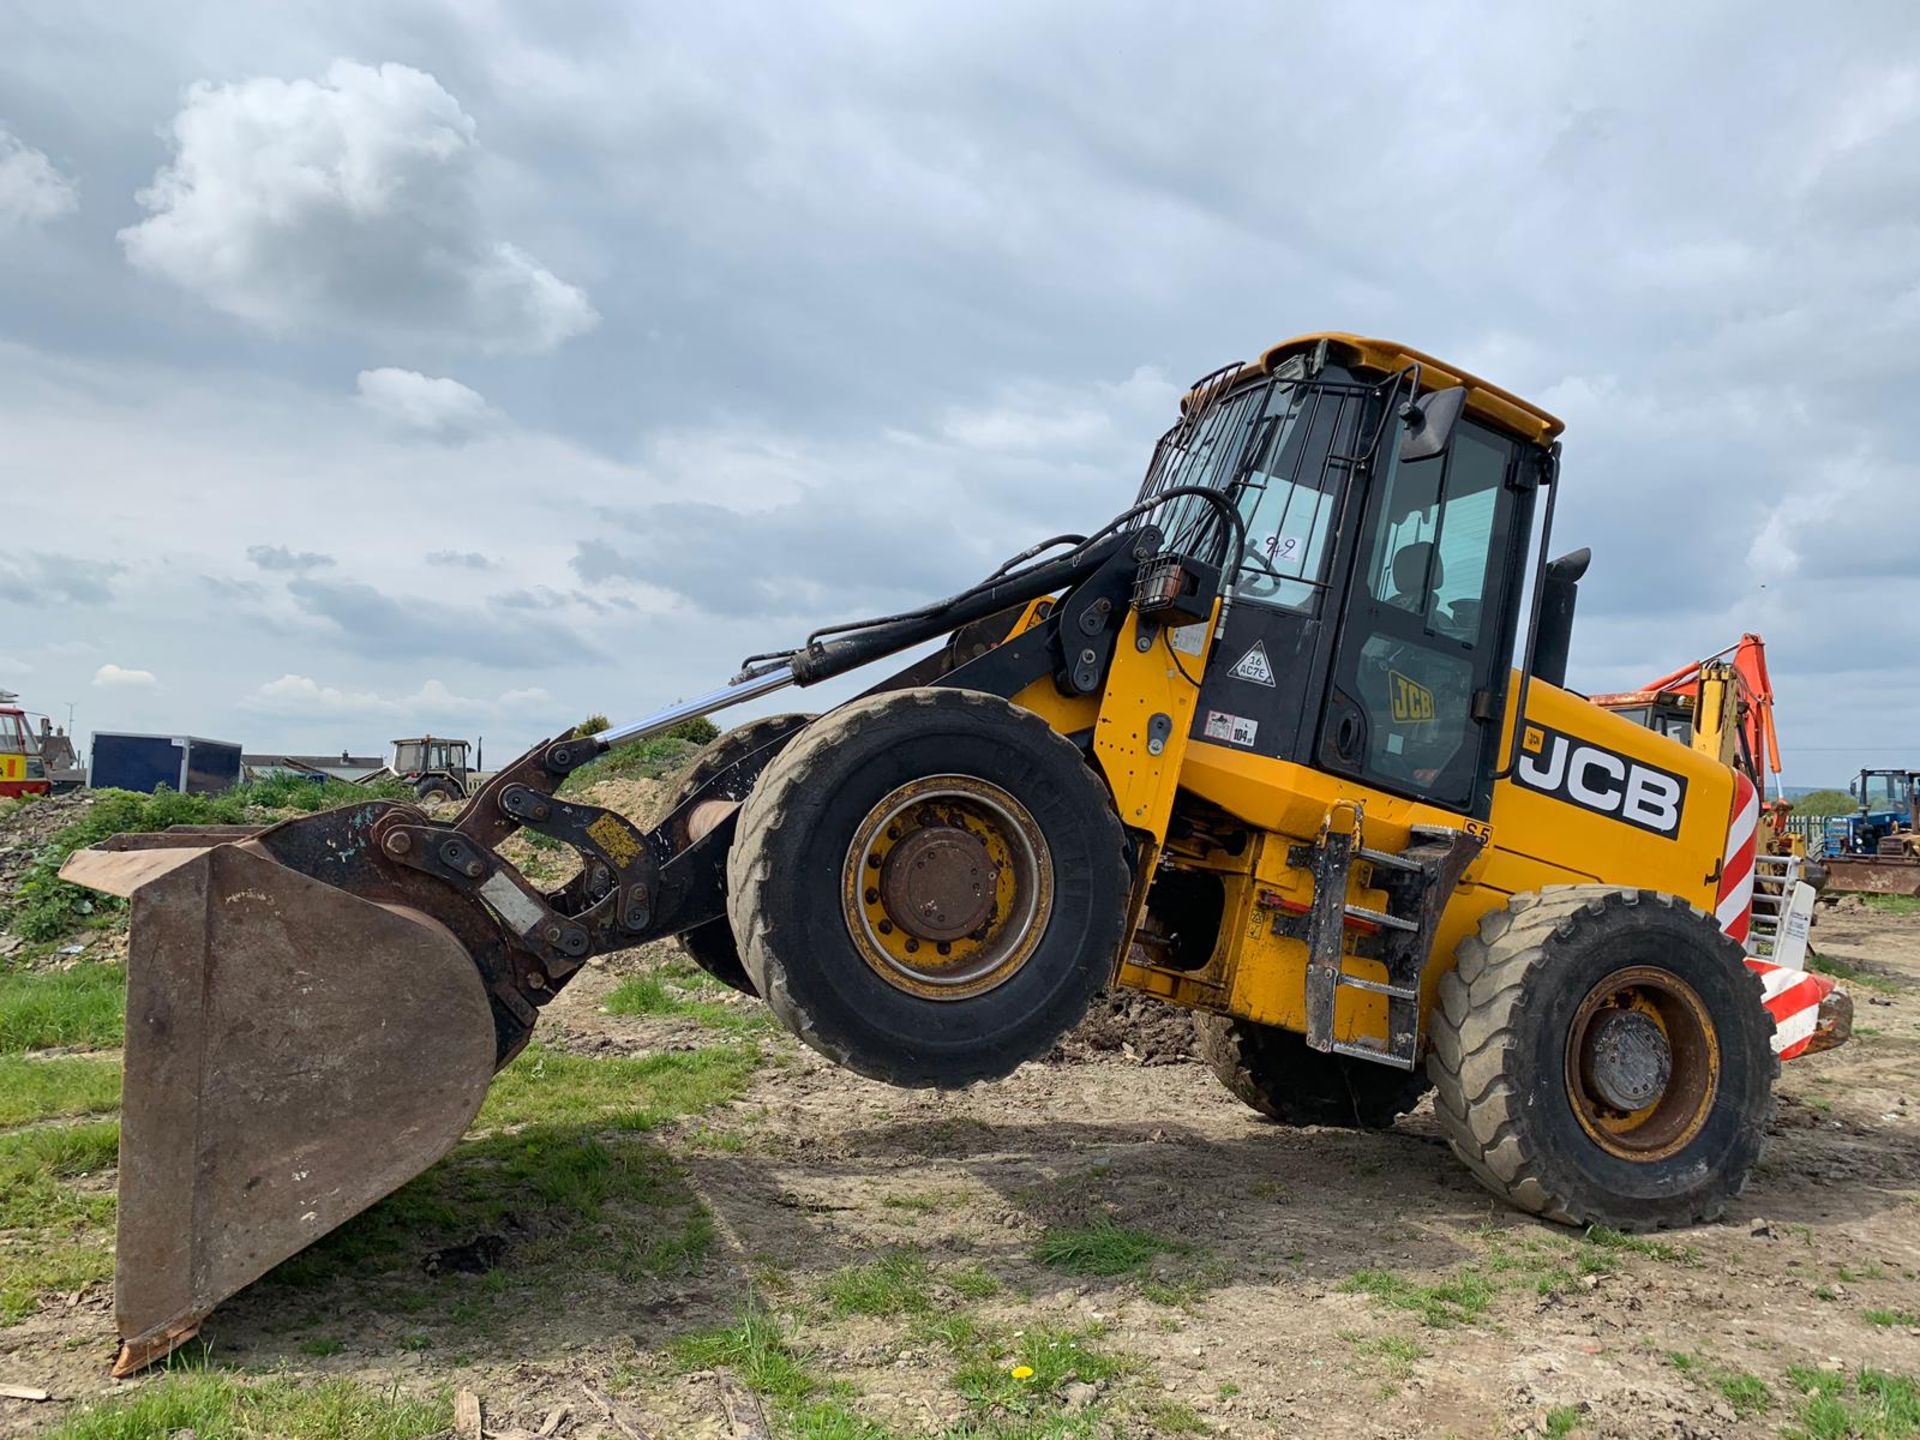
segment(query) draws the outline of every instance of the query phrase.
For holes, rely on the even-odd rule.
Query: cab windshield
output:
[[[1910,808],[1913,778],[1909,773],[1883,773],[1866,775],[1860,798],[1862,807],[1870,811],[1891,810],[1904,811]]]
[[[1229,494],[1246,528],[1246,542],[1235,584],[1238,598],[1299,612],[1315,612],[1325,589],[1341,489],[1374,418],[1378,386],[1357,381],[1330,366],[1308,381],[1303,357],[1293,357],[1269,375],[1236,385],[1230,375],[1200,382],[1195,394],[1205,397],[1210,384],[1226,386],[1216,398],[1198,400],[1160,440],[1140,493],[1143,500],[1176,487],[1199,486]],[[1228,532],[1215,507],[1195,498],[1175,498],[1157,516],[1169,550],[1217,564],[1226,558]]]

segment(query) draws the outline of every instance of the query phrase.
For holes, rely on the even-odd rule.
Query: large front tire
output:
[[[902,1086],[954,1088],[1004,1075],[1041,1056],[1084,1015],[1093,996],[1107,981],[1126,926],[1129,890],[1123,833],[1105,787],[1076,748],[1035,715],[988,693],[917,687],[859,699],[815,722],[777,757],[744,805],[729,862],[729,914],[748,975],[782,1022],[815,1049],[856,1072]]]
[[[1643,1231],[1715,1220],[1741,1190],[1762,1149],[1778,1067],[1759,980],[1711,917],[1676,898],[1645,890],[1569,887],[1524,897],[1482,919],[1478,934],[1461,942],[1456,969],[1442,979],[1430,1028],[1429,1074],[1436,1086],[1436,1116],[1453,1150],[1485,1186],[1519,1208],[1562,1222]]]

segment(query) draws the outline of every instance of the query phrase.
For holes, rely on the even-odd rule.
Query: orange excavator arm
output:
[[[1774,715],[1774,694],[1766,661],[1764,640],[1756,634],[1746,632],[1734,646],[1687,666],[1645,687],[1646,691],[1671,693],[1692,698],[1699,697],[1704,672],[1719,661],[1728,664],[1736,678],[1741,710],[1740,724],[1755,766],[1763,764],[1773,775],[1781,774],[1782,764]]]

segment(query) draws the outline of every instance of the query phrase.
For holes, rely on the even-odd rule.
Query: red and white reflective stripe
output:
[[[1715,915],[1723,931],[1744,946],[1749,938],[1754,880],[1759,808],[1758,791],[1745,775],[1735,771],[1736,787],[1733,810],[1721,869]]]
[[[1819,1006],[1835,986],[1829,978],[1751,958],[1745,963],[1762,978],[1765,1007],[1775,1020],[1774,1049],[1783,1060],[1796,1057],[1804,1051],[1817,1026]]]

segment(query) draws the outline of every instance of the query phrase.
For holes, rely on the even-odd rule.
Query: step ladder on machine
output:
[[[1417,1062],[1420,1037],[1420,981],[1439,921],[1463,872],[1483,848],[1484,837],[1460,828],[1414,825],[1406,848],[1394,853],[1362,845],[1360,806],[1335,806],[1317,843],[1290,847],[1289,864],[1312,875],[1313,897],[1304,913],[1280,912],[1272,919],[1274,933],[1299,939],[1307,946],[1306,1041],[1317,1050],[1412,1070]],[[1342,988],[1384,995],[1389,1005],[1386,1043],[1335,1039],[1336,1004]],[[1383,911],[1348,903],[1349,878],[1355,860],[1372,866],[1372,886],[1389,897]],[[1352,954],[1380,962],[1388,972],[1384,982],[1348,974],[1344,966],[1348,930],[1356,931]]]

